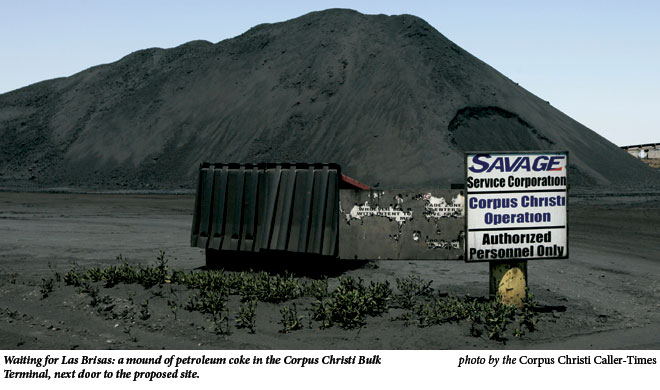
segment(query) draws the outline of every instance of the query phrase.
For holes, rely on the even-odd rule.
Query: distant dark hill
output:
[[[224,162],[339,162],[346,173],[368,184],[380,182],[381,187],[447,186],[463,180],[463,151],[467,149],[539,149],[570,150],[570,179],[574,186],[630,184],[658,177],[656,172],[452,43],[420,18],[413,16],[364,15],[351,10],[330,10],[311,13],[286,22],[256,26],[240,36],[214,44],[199,40],[170,49],[149,49],[135,52],[114,63],[91,68],[70,77],[44,81],[0,96],[0,186],[104,188],[159,189],[193,188],[199,161]]]

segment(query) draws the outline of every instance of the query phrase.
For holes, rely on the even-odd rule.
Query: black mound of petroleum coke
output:
[[[423,20],[414,16],[364,15],[354,11],[336,9],[310,13],[281,23],[259,25],[237,37],[219,42],[193,41],[171,49],[152,48],[135,52],[114,63],[96,66],[69,77],[49,80],[0,95],[0,188],[51,189],[167,190],[194,189],[199,162],[338,162],[345,173],[371,185],[380,182],[380,188],[447,187],[464,181],[464,150],[568,150],[570,154],[569,178],[572,186],[586,188],[635,187],[641,183],[658,182],[658,174],[602,137],[568,117],[448,40]]]

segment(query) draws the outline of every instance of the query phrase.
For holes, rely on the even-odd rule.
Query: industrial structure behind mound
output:
[[[621,149],[627,152],[631,155],[639,159],[644,162],[648,165],[653,168],[660,168],[660,143],[650,143],[648,144],[640,144],[624,146],[621,146]]]

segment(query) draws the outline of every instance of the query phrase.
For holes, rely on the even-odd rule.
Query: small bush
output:
[[[64,276],[64,280],[65,284],[70,286],[79,287],[81,284],[81,276],[78,272],[76,263],[72,263],[72,267]]]
[[[328,282],[327,277],[319,280],[313,280],[309,283],[304,286],[304,295],[313,297],[318,300],[322,300],[324,298],[328,296]]]
[[[236,325],[238,329],[247,328],[250,333],[254,334],[256,325],[256,317],[255,313],[257,302],[253,300],[242,303],[239,307],[239,312],[236,317]]]
[[[304,289],[304,285],[291,275],[289,273],[282,276],[278,274],[271,276],[266,272],[262,271],[255,274],[252,273],[248,274],[243,273],[239,274],[241,277],[238,281],[234,283],[236,289],[241,296],[242,301],[258,300],[263,302],[278,303],[297,298],[303,295]]]
[[[215,333],[221,335],[229,335],[231,332],[231,328],[229,320],[228,311],[223,312],[213,316],[213,325],[212,327]]]
[[[296,305],[294,302],[291,308],[288,305],[281,307],[280,312],[282,314],[282,318],[280,322],[283,327],[280,331],[282,333],[286,333],[303,328],[303,324],[304,316],[298,316],[297,311]]]
[[[149,311],[149,301],[145,299],[140,305],[140,319],[145,321],[149,319],[151,315]]]
[[[432,297],[433,290],[430,286],[433,281],[424,281],[418,276],[414,275],[410,275],[406,278],[397,278],[396,283],[399,293],[395,295],[395,301],[398,306],[405,309],[412,309],[416,302],[419,298],[428,299]]]
[[[536,304],[531,295],[525,302],[522,308],[518,309],[514,306],[503,304],[501,299],[487,300],[467,296],[463,299],[452,297],[443,299],[437,298],[430,302],[416,304],[411,312],[415,317],[418,326],[423,327],[441,324],[447,322],[457,322],[466,320],[470,322],[470,334],[478,338],[484,334],[490,339],[498,341],[505,341],[506,330],[509,324],[518,319],[519,325],[513,332],[514,336],[521,337],[523,333],[522,328],[526,327],[529,331],[533,330],[535,312],[534,308]]]
[[[206,289],[208,290],[200,290],[197,294],[192,294],[186,307],[187,311],[198,311],[202,313],[209,314],[216,318],[218,316],[223,312],[227,310],[226,304],[228,299],[227,295],[220,291],[212,290]]]
[[[177,319],[178,305],[178,297],[175,291],[174,292],[174,288],[170,287],[170,297],[167,301],[167,303],[174,316],[175,321]]]
[[[54,280],[51,278],[48,279],[42,278],[40,291],[41,293],[41,299],[44,299],[48,297],[50,293],[54,290]]]
[[[350,277],[344,279],[340,278],[340,283],[336,290],[331,293],[328,298],[316,301],[313,306],[313,317],[316,321],[320,321],[322,328],[330,327],[336,324],[345,329],[352,329],[361,327],[365,325],[367,315],[375,316],[383,313],[388,309],[388,305],[391,295],[391,290],[388,282],[380,283],[371,282],[369,287],[366,287],[361,279],[354,279]]]

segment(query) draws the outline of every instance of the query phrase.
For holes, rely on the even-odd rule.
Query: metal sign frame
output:
[[[569,256],[569,190],[570,187],[568,170],[569,164],[569,151],[531,150],[529,151],[467,151],[464,153],[465,189],[465,224],[464,228],[465,234],[464,249],[465,247],[464,257],[464,261],[469,263],[484,262],[493,262],[497,263],[502,262],[518,261],[537,260],[543,259],[547,260],[558,259],[567,259]],[[470,260],[469,257],[469,212],[469,200],[470,192],[467,185],[468,171],[468,156],[477,154],[484,155],[527,155],[562,154],[566,156],[566,170],[565,174],[566,180],[566,189],[552,192],[566,192],[566,203],[565,207],[566,213],[565,223],[566,239],[566,244],[564,256],[546,257],[537,257],[482,259]],[[530,191],[516,191],[507,193],[516,193],[527,192],[531,193],[540,191],[528,190]]]

